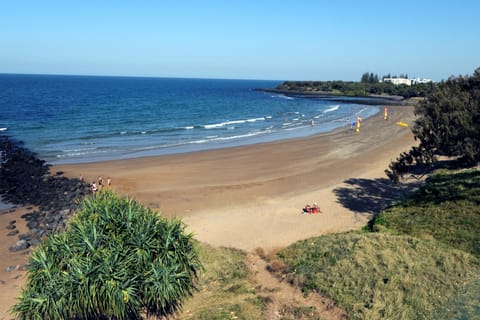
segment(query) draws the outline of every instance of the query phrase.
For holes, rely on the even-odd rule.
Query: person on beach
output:
[[[307,203],[303,209],[302,215],[303,214],[311,213],[311,209],[312,209],[310,205],[308,204]]]
[[[314,205],[312,206],[308,204],[306,204],[304,208],[301,210],[303,210],[302,214],[311,214],[322,213],[319,206],[318,206],[317,202],[314,202]]]
[[[91,189],[94,194],[96,191],[98,191],[97,185],[96,184],[94,180],[92,183]]]
[[[104,177],[100,176],[98,178],[98,183],[99,187],[102,187],[103,185],[103,178]]]
[[[311,213],[314,214],[318,213],[322,213],[322,210],[321,212],[320,208],[316,202],[314,202],[314,204],[312,208],[311,209]]]
[[[109,187],[111,184],[111,178],[109,177],[107,177],[107,186]]]

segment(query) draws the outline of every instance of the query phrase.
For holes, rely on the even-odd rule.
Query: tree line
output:
[[[286,81],[276,87],[277,90],[286,91],[308,93],[320,93],[335,94],[349,96],[360,96],[379,95],[383,94],[393,96],[400,96],[406,99],[413,97],[425,97],[431,94],[435,85],[433,82],[427,83],[414,84],[409,86],[405,85],[397,85],[387,82],[378,82],[378,75],[369,74],[366,82],[342,81],[338,80],[334,81]],[[370,76],[374,81],[370,82]]]
[[[477,68],[472,76],[465,76],[451,77],[447,80],[440,83],[434,87],[432,93],[415,107],[416,122],[412,130],[415,138],[420,143],[407,152],[402,153],[396,160],[391,163],[385,172],[392,180],[397,182],[419,165],[433,165],[439,156],[445,156],[455,160],[457,166],[469,166],[477,164],[480,160],[480,68]]]

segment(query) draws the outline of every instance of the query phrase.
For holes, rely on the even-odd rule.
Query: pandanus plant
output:
[[[192,235],[185,232],[185,225],[178,219],[166,219],[130,199],[122,198],[110,191],[101,191],[95,197],[84,199],[80,210],[70,222],[64,232],[51,235],[31,255],[28,267],[28,278],[26,286],[22,291],[19,301],[11,310],[21,319],[141,319],[143,315],[166,316],[179,310],[185,298],[193,293],[198,272],[202,268]]]

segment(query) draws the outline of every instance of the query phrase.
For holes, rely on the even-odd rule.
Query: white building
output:
[[[395,85],[400,85],[402,84],[410,86],[412,84],[412,80],[411,79],[403,78],[384,78],[383,81],[385,82],[389,82],[394,84]]]
[[[433,82],[434,81],[430,79],[420,78],[418,77],[414,79],[411,79],[413,85],[414,84],[421,84]]]
[[[433,82],[434,81],[430,79],[426,79],[417,77],[417,78],[412,79],[402,78],[385,78],[384,77],[383,82],[389,82],[394,84],[395,85],[399,85],[403,84],[409,86],[415,84],[420,84]]]

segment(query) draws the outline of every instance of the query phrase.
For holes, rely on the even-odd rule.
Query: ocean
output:
[[[254,90],[256,88],[274,88],[281,81],[199,79],[122,77],[0,74],[0,132],[21,141],[40,158],[52,164],[89,162],[189,152],[259,143],[307,136],[330,131],[340,127],[349,127],[360,114],[364,120],[380,111],[378,106],[334,102],[322,99],[309,99],[295,98]]]

